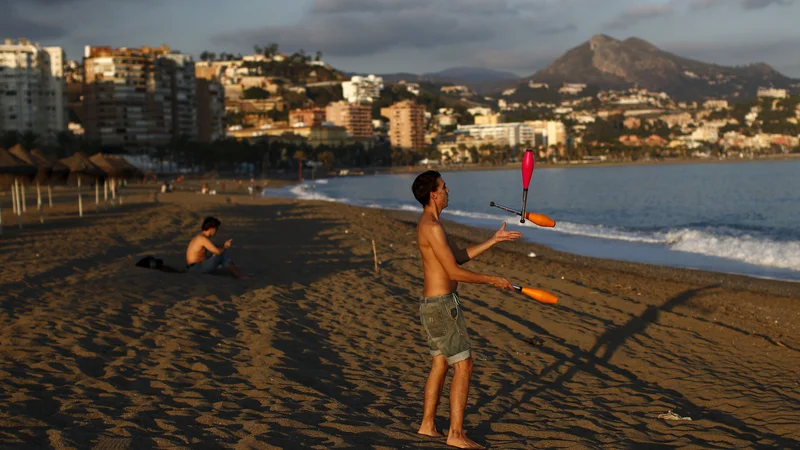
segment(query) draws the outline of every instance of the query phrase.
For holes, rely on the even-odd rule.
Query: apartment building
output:
[[[381,109],[381,115],[389,119],[390,124],[389,135],[391,146],[409,150],[421,150],[425,145],[425,108],[413,102],[407,100],[393,104],[391,107]]]
[[[217,80],[201,78],[196,78],[196,101],[198,140],[201,142],[211,142],[225,138],[224,118],[225,112],[225,92],[223,87]]]
[[[374,98],[379,98],[381,90],[384,88],[383,79],[374,75],[370,75],[366,77],[358,76],[353,76],[350,81],[342,82],[343,97],[350,103],[372,103]]]
[[[182,138],[194,141],[198,139],[197,106],[197,85],[195,71],[195,64],[191,55],[183,54],[176,52],[170,52],[162,57],[171,62],[168,66],[168,74],[171,78],[172,92],[173,137],[177,139]]]
[[[197,139],[196,84],[194,64],[189,56],[172,51],[167,47],[118,48],[86,46],[84,57],[84,126],[87,139],[105,145],[132,147],[144,147],[168,144],[174,138]]]
[[[528,121],[523,122],[533,130],[534,135],[541,135],[545,137],[545,141],[543,145],[547,146],[554,145],[565,145],[567,140],[566,127],[562,121]]]
[[[319,107],[296,109],[289,112],[289,126],[300,126],[317,127],[322,126],[326,119],[326,110]]]
[[[39,136],[42,143],[54,142],[57,134],[67,129],[67,117],[64,75],[64,51],[59,47],[44,47],[24,39],[15,40],[7,39],[0,46],[0,132],[31,132]]]
[[[355,138],[365,139],[373,137],[371,117],[371,106],[364,105],[343,101],[328,104],[325,111],[327,121],[339,126],[345,127],[348,133]]]

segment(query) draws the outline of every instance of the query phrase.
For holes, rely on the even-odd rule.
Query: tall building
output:
[[[374,75],[370,75],[366,77],[358,76],[353,76],[350,81],[342,83],[343,96],[349,103],[372,103],[374,98],[380,97],[380,93],[384,86],[382,78]]]
[[[422,106],[408,100],[393,104],[391,107],[381,109],[381,115],[388,118],[390,122],[389,138],[392,146],[412,150],[419,150],[425,147],[425,130],[424,126],[425,114],[425,108]]]
[[[365,139],[373,137],[370,106],[341,101],[327,105],[326,112],[327,121],[339,126],[344,127],[352,137]]]
[[[67,121],[64,76],[64,51],[59,47],[42,47],[38,44],[22,39],[15,41],[7,39],[0,46],[0,132],[33,132],[45,143],[54,142],[58,133],[67,130]]]
[[[168,144],[171,139],[184,136],[190,139],[197,138],[196,111],[196,84],[194,80],[194,67],[190,57],[172,51],[167,47],[119,48],[86,46],[84,58],[84,124],[86,139],[105,145],[132,147],[144,147]]]
[[[172,105],[173,137],[186,139],[194,141],[198,139],[197,110],[195,64],[190,55],[173,52],[167,54],[162,57],[173,62],[168,65],[168,73],[171,78],[172,90]]]
[[[224,88],[218,80],[201,78],[196,78],[196,97],[198,140],[202,142],[211,142],[225,138],[224,118],[225,110],[225,93]]]

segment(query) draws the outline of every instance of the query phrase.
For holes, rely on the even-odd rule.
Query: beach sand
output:
[[[152,187],[130,187],[125,206],[78,218],[68,204],[59,204],[42,226],[29,208],[25,230],[17,230],[4,207],[5,231],[0,241],[0,448],[445,448],[444,439],[423,438],[415,433],[421,417],[423,387],[430,362],[417,313],[421,284],[421,265],[415,243],[414,214],[311,201],[251,198],[243,195],[204,196],[186,192],[160,194],[155,204]],[[548,290],[560,298],[556,306],[541,305],[521,295],[484,286],[462,285],[460,291],[475,353],[475,367],[465,425],[471,438],[492,448],[620,448],[691,447],[704,448],[800,448],[800,286],[795,284],[578,257],[527,244],[506,242],[464,267],[475,271],[504,275],[513,282]],[[233,238],[232,258],[253,278],[239,281],[224,274],[203,276],[136,268],[136,260],[149,253],[180,267],[184,249],[206,215],[217,215],[223,223],[217,240]],[[448,230],[462,245],[490,237],[491,232],[448,223]],[[441,430],[448,428],[448,377],[436,423]],[[693,420],[675,421],[657,417],[670,411]],[[374,271],[372,239],[381,263],[378,275]]]

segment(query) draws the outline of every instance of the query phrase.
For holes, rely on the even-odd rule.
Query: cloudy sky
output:
[[[617,38],[639,37],[677,54],[719,64],[737,65],[763,61],[790,76],[800,77],[800,1],[787,0],[226,0],[0,0],[0,32],[6,37],[27,37],[46,45],[64,46],[69,59],[81,59],[84,45],[136,46],[165,44],[196,56],[202,51],[250,53],[254,44],[278,43],[282,51],[322,51],[324,60],[343,70],[357,72],[429,72],[457,66],[492,67],[528,76],[567,50],[601,32]]]

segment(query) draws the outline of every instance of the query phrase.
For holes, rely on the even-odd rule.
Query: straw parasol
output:
[[[37,168],[37,172],[31,181],[35,183],[37,194],[37,207],[40,217],[40,222],[44,224],[44,216],[42,210],[41,189],[39,184],[48,182],[52,172],[52,163],[44,159],[36,157],[23,148],[19,143],[9,150],[13,156],[22,161]],[[22,198],[23,212],[25,212],[25,192],[23,183],[22,188]]]
[[[99,181],[102,177],[104,180],[107,176],[106,172],[92,163],[86,155],[78,151],[74,155],[58,160],[68,167],[70,171],[68,178],[68,182],[77,181],[78,189],[78,196],[79,216],[83,216],[81,189],[82,182],[95,182],[96,190],[96,210],[99,210]]]
[[[116,202],[116,189],[118,180],[132,177],[136,174],[135,167],[132,170],[130,165],[123,159],[109,154],[97,153],[89,158],[90,161],[102,169],[109,175],[111,182],[112,204]],[[108,199],[108,194],[109,178],[106,178],[104,185],[104,194],[105,206],[107,209]]]
[[[37,171],[37,167],[20,160],[3,148],[0,148],[0,188],[5,189],[11,187],[13,209],[16,213],[17,217],[17,222],[20,228],[22,227],[21,215],[22,213],[22,207],[19,178],[25,179],[29,179],[36,176]],[[2,211],[0,211],[0,233],[2,230]]]
[[[66,184],[71,170],[67,166],[56,159],[48,156],[39,149],[35,149],[30,152],[31,156],[41,161],[49,163],[51,165],[50,176],[47,181],[49,206],[53,208],[52,193],[52,184]]]

